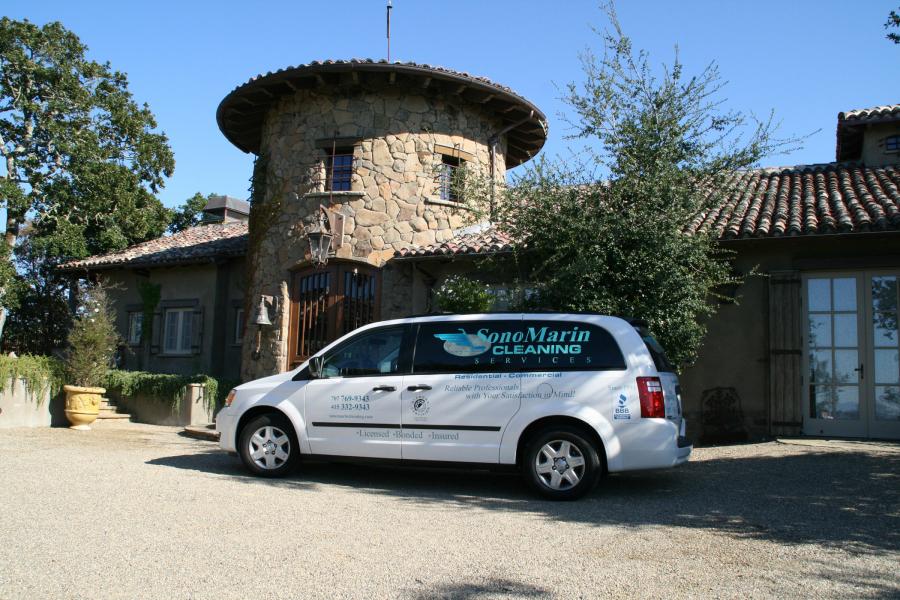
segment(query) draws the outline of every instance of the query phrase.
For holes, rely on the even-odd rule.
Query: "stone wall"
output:
[[[251,238],[249,254],[249,298],[255,303],[261,293],[278,299],[272,328],[263,330],[257,355],[256,325],[249,325],[243,352],[243,378],[248,379],[278,372],[287,368],[289,285],[292,270],[310,266],[306,229],[317,220],[320,204],[343,217],[343,235],[336,237],[336,258],[382,267],[399,248],[447,241],[457,229],[486,217],[486,194],[478,194],[482,201],[456,204],[440,200],[437,177],[443,154],[452,152],[464,159],[474,181],[489,177],[491,162],[489,139],[501,129],[500,122],[479,105],[468,104],[459,98],[429,94],[427,90],[388,87],[371,89],[322,88],[318,91],[301,91],[280,101],[268,114],[262,136],[261,160],[265,166],[265,200],[254,199],[251,215]],[[354,170],[350,191],[329,193],[324,190],[325,156],[330,139],[338,146],[354,145]],[[411,276],[400,268],[383,280],[382,316],[403,314],[403,295],[396,292],[395,285],[411,285]],[[497,181],[505,180],[505,140],[500,139],[494,160],[494,176]]]

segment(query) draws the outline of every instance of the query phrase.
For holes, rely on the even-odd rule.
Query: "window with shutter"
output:
[[[193,308],[171,308],[165,310],[163,319],[164,327],[163,337],[164,341],[163,350],[166,354],[191,354],[193,337]]]

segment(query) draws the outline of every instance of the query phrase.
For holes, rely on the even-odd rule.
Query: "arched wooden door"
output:
[[[351,263],[335,263],[322,268],[297,271],[292,275],[289,347],[289,361],[292,368],[320,350],[333,340],[361,326],[380,319],[381,272],[377,269]]]

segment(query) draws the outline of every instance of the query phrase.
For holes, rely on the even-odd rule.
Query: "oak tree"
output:
[[[162,234],[171,216],[155,196],[174,169],[174,158],[165,134],[157,131],[157,123],[148,106],[137,104],[129,90],[126,74],[87,57],[87,47],[58,21],[41,26],[4,17],[0,21],[0,155],[3,161],[0,173],[0,205],[6,212],[0,291],[0,336],[10,306],[23,299],[14,297],[14,290],[31,289],[26,285],[9,285],[16,272],[9,266],[17,254],[31,266],[37,260],[50,278],[53,266],[63,261],[121,248]],[[16,246],[27,222],[30,243]]]

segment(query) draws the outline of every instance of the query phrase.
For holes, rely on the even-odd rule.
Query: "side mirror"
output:
[[[323,363],[324,359],[320,356],[314,356],[309,359],[308,369],[311,378],[316,379],[321,378],[322,374],[323,367]]]

